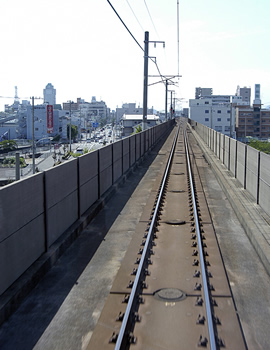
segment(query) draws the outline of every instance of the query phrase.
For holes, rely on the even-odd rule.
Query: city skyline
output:
[[[124,103],[134,102],[142,107],[143,95],[143,52],[119,20],[107,1],[80,0],[75,3],[71,0],[65,1],[39,0],[39,7],[34,0],[19,1],[11,0],[2,2],[0,6],[0,25],[1,31],[0,44],[2,48],[0,71],[0,96],[15,97],[14,85],[18,87],[18,96],[23,99],[33,96],[43,97],[43,89],[50,81],[56,90],[56,103],[60,104],[69,100],[76,100],[78,96],[89,102],[94,95],[99,100],[103,100],[112,110]],[[177,20],[177,1],[153,1],[116,0],[110,2],[142,48],[144,44],[144,32],[149,31],[149,41],[165,41],[165,50],[162,44],[149,43],[149,56],[154,57],[149,63],[149,79],[147,83],[152,84],[161,80],[151,76],[159,74],[153,60],[155,60],[162,75],[175,75],[179,73],[182,77],[174,80],[179,86],[169,86],[181,100],[183,108],[188,106],[188,99],[194,98],[195,87],[213,87],[213,94],[235,94],[238,85],[251,87],[251,102],[254,98],[254,84],[261,84],[261,100],[264,105],[270,105],[270,97],[269,66],[270,50],[267,44],[270,32],[267,22],[267,16],[270,5],[267,0],[258,1],[255,7],[253,1],[249,0],[243,5],[229,0],[225,4],[211,0],[187,2],[179,1],[179,67],[178,63]],[[148,107],[163,111],[165,107],[165,89],[164,84],[158,83],[148,87]],[[12,104],[12,99],[0,98],[0,110],[4,111],[4,104]]]

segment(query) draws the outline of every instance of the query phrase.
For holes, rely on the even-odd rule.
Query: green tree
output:
[[[250,139],[249,146],[250,146],[254,148],[267,154],[270,154],[270,142],[265,141],[261,141],[252,139],[251,141]]]
[[[78,130],[77,126],[73,125],[71,125],[71,139],[74,141],[76,138],[78,134]],[[67,134],[69,140],[69,123],[67,126]]]
[[[137,125],[139,126],[135,126],[135,133],[137,133],[142,132],[142,128],[141,125]]]
[[[17,145],[16,141],[12,140],[5,140],[0,142],[0,149],[4,151],[11,151],[17,149]]]

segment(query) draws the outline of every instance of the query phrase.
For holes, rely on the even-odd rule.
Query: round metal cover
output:
[[[163,288],[165,289],[161,289],[155,292],[154,295],[160,300],[171,302],[175,301],[179,301],[184,299],[186,298],[186,294],[182,291],[178,289],[174,288]]]
[[[171,225],[182,225],[186,224],[186,221],[182,220],[169,220],[165,221],[166,224]]]

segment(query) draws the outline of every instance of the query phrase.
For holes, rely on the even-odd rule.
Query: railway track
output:
[[[189,144],[185,125],[179,124],[168,157],[168,161],[160,178],[159,183],[155,185],[114,283],[100,318],[87,349],[172,349],[196,349],[200,348],[213,349],[247,349],[240,325],[220,253],[211,219],[197,169],[194,155]]]

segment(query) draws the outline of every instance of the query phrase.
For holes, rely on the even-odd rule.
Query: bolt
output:
[[[220,348],[221,347],[225,347],[225,343],[220,337],[219,339],[218,337],[217,342]]]
[[[221,325],[221,323],[220,319],[216,316],[213,317],[215,323],[218,325]]]
[[[197,299],[195,303],[196,306],[202,306],[203,305],[203,301],[202,297],[197,297]]]
[[[145,275],[146,275],[150,276],[150,272],[146,267],[144,270]]]
[[[141,321],[141,317],[139,316],[138,312],[134,312],[134,318],[135,322],[140,322]]]
[[[137,339],[136,338],[133,334],[133,333],[130,332],[128,336],[128,340],[130,344],[135,344]]]
[[[191,265],[196,266],[200,265],[199,264],[199,260],[198,259],[194,259],[193,264]]]
[[[128,303],[129,297],[130,296],[126,294],[124,297],[124,300],[123,298],[122,303]]]
[[[143,289],[147,289],[148,287],[148,286],[145,281],[142,281],[142,287]]]
[[[204,324],[205,322],[205,317],[200,315],[199,313],[199,315],[196,323],[199,324]]]
[[[109,343],[116,343],[117,342],[118,334],[118,333],[113,332],[113,333],[110,339],[109,338]]]
[[[198,254],[198,250],[194,249],[192,255],[193,256],[197,256]]]
[[[197,277],[196,278],[200,277],[200,271],[195,270],[195,274],[194,272],[193,277]]]
[[[132,275],[136,275],[137,271],[137,268],[134,268],[131,274]]]
[[[145,300],[142,296],[138,296],[138,300],[140,304],[144,304]]]
[[[128,285],[127,288],[132,288],[132,287],[134,283],[135,282],[130,280]]]
[[[196,281],[195,285],[194,290],[199,290],[200,291],[202,286],[201,283],[197,283]]]
[[[140,258],[137,258],[135,262],[135,264],[139,264],[140,262]]]
[[[199,347],[207,347],[207,345],[208,341],[206,337],[203,337],[201,334],[200,337],[198,344]]]
[[[116,321],[123,321],[123,320],[125,313],[123,313],[120,311],[116,319]]]

